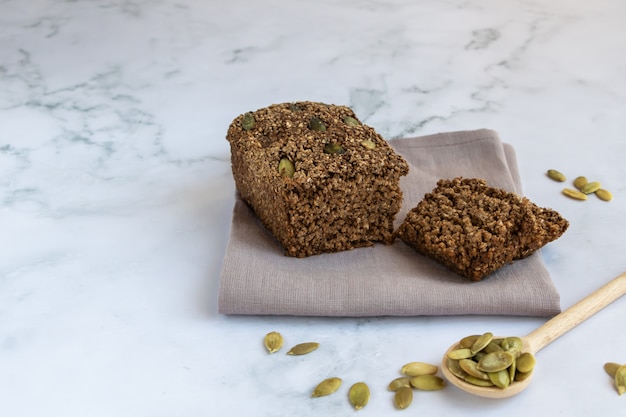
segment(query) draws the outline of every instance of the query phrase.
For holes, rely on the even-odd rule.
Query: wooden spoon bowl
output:
[[[626,293],[626,271],[561,313],[557,315],[526,336],[521,338],[523,343],[523,352],[529,352],[534,355],[553,341],[619,298]],[[467,392],[474,395],[487,398],[508,398],[521,392],[531,383],[532,376],[523,381],[514,381],[505,389],[494,387],[480,387],[467,383],[451,373],[447,366],[447,353],[457,348],[458,341],[450,347],[443,356],[441,368],[444,375],[450,383]]]

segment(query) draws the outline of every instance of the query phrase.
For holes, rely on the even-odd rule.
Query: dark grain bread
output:
[[[408,173],[408,165],[374,129],[361,123],[349,107],[310,102],[277,104],[238,116],[229,127],[226,138],[230,142],[232,170],[236,186],[243,200],[251,206],[261,221],[283,246],[287,256],[303,257],[328,252],[335,252],[371,245],[375,242],[391,243],[393,236],[393,222],[403,199],[398,179]],[[289,160],[293,170],[278,171],[280,160]]]
[[[396,233],[399,238],[422,254],[432,258],[461,275],[475,281],[480,280],[504,265],[528,256],[546,244],[560,237],[570,224],[555,211],[539,207],[527,199],[503,190],[489,187],[485,180],[456,178],[451,180],[441,179],[433,191],[425,195],[424,199],[410,211]]]

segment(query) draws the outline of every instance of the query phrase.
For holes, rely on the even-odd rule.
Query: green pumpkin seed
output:
[[[459,348],[448,352],[447,356],[452,359],[456,359],[457,360],[470,358],[475,355],[472,353],[470,348]]]
[[[587,178],[583,176],[579,176],[573,181],[573,185],[579,190],[588,183],[588,182]]]
[[[460,368],[469,375],[480,379],[487,380],[489,379],[488,374],[482,371],[477,368],[478,363],[470,359],[460,359],[459,364]]]
[[[605,363],[604,368],[605,372],[612,378],[614,378],[617,371],[621,366],[620,364],[616,363],[608,362],[610,363]]]
[[[344,124],[345,122],[347,125],[356,126],[360,125],[359,121],[356,119],[350,116],[347,116],[347,115],[343,117]]]
[[[312,393],[312,397],[320,397],[329,395],[337,391],[340,387],[342,383],[342,379],[337,377],[332,377],[326,379],[318,384]]]
[[[277,332],[269,332],[264,338],[264,344],[269,353],[274,353],[278,351],[282,348],[284,342],[281,334]]]
[[[292,178],[295,172],[295,167],[293,163],[293,162],[286,158],[282,158],[279,162],[278,169],[279,174],[284,178]]]
[[[520,337],[508,337],[502,340],[500,346],[504,349],[502,350],[508,351],[514,354],[514,356],[519,356],[523,348],[523,343]]]
[[[493,338],[493,334],[489,332],[487,332],[477,338],[470,348],[472,354],[474,354],[482,350],[491,342]]]
[[[495,352],[500,351],[504,351],[504,350],[500,343],[497,342],[492,340],[482,351],[476,353],[482,353],[482,352],[487,353]]]
[[[319,347],[319,343],[313,342],[308,342],[304,343],[301,343],[296,345],[290,349],[287,353],[287,355],[302,355],[310,353],[317,349]]]
[[[376,148],[376,143],[370,140],[363,140],[361,143],[361,145],[370,150],[372,150]]]
[[[399,377],[393,380],[389,383],[388,388],[391,391],[397,391],[399,388],[404,387],[411,387],[410,381],[412,377],[408,376],[402,376],[404,377]]]
[[[460,368],[460,361],[458,360],[454,360],[447,357],[446,360],[446,366],[447,368],[452,374],[461,379],[464,379],[468,374]]]
[[[586,184],[580,188],[580,191],[585,194],[591,194],[596,192],[597,191],[601,188],[601,184],[600,182],[594,181],[595,182],[590,182]]]
[[[336,143],[329,143],[324,146],[324,153],[331,154],[341,154],[345,153],[345,149],[340,145]]]
[[[370,396],[370,392],[369,388],[367,384],[363,382],[356,382],[349,390],[349,400],[353,407],[357,410],[364,408],[367,404],[369,400]]]
[[[490,381],[492,380],[485,380],[471,376],[472,375],[467,375],[463,380],[473,385],[483,387],[492,387],[494,384]]]
[[[523,353],[517,358],[516,363],[517,370],[520,372],[525,373],[531,372],[534,368],[536,361],[535,356],[528,352]]]
[[[415,388],[420,390],[429,391],[440,390],[445,387],[445,381],[440,377],[436,375],[419,375],[411,379],[411,385]]]
[[[595,195],[599,198],[604,201],[611,201],[613,197],[611,193],[608,190],[604,189],[598,189],[595,193]]]
[[[460,348],[471,348],[471,347],[480,336],[481,335],[472,335],[464,337],[460,340],[459,345]]]
[[[322,132],[326,131],[326,125],[317,117],[313,116],[309,121],[308,127],[312,130]]]
[[[413,390],[409,387],[402,387],[395,391],[394,400],[395,404],[398,409],[405,409],[409,407],[412,402],[413,398]]]
[[[510,384],[510,376],[508,370],[505,369],[500,371],[488,373],[489,379],[493,384],[499,388],[503,389],[507,388]]]
[[[251,130],[254,126],[255,124],[255,119],[254,115],[250,112],[244,114],[242,121],[242,128],[247,131]]]
[[[431,375],[436,374],[438,370],[437,366],[422,362],[411,362],[406,364],[402,367],[400,372],[404,375],[410,376],[414,377],[420,375]]]
[[[570,188],[566,188],[562,190],[562,193],[568,197],[578,200],[587,200],[587,195],[577,190],[569,189]]]
[[[488,373],[491,372],[498,372],[507,368],[512,365],[515,358],[513,354],[506,351],[496,352],[489,353],[482,358],[478,363],[478,369]]]
[[[548,177],[556,181],[560,182],[564,182],[566,179],[565,175],[558,171],[553,169],[549,169],[547,172]]]
[[[517,371],[519,372],[516,372],[514,379],[516,382],[520,382],[530,378],[533,372],[526,372],[528,373],[521,372]]]

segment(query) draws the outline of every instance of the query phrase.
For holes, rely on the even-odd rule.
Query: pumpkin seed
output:
[[[582,187],[588,183],[588,182],[587,178],[583,176],[579,176],[573,181],[573,185],[579,190],[581,190]]]
[[[347,115],[343,117],[343,120],[347,125],[356,126],[360,125],[359,121],[356,119],[350,116],[347,116]]]
[[[340,145],[336,143],[329,143],[324,146],[324,153],[331,154],[341,154],[345,153],[345,149]]]
[[[329,395],[337,391],[340,387],[342,383],[342,379],[337,377],[332,377],[326,379],[318,384],[312,393],[312,397],[320,397]]]
[[[579,200],[587,200],[587,195],[580,191],[567,188],[566,188],[561,192],[565,195],[571,198]]]
[[[282,158],[279,162],[278,169],[279,174],[284,178],[286,177],[289,178],[293,177],[293,176],[295,172],[295,167],[293,163],[293,162],[286,158]]]
[[[315,350],[319,347],[319,343],[313,342],[308,342],[304,343],[301,343],[296,345],[290,349],[287,353],[287,355],[302,355],[307,354]]]
[[[497,372],[492,372],[488,373],[489,379],[493,384],[499,388],[503,389],[507,388],[510,384],[510,376],[508,371],[509,370],[505,369]]]
[[[363,140],[361,143],[361,145],[368,149],[372,150],[376,148],[376,143],[370,140]]]
[[[326,125],[318,117],[314,116],[309,120],[308,128],[312,130],[322,132],[326,131]]]
[[[391,381],[388,387],[389,391],[397,391],[399,388],[404,387],[411,387],[410,381],[412,377],[408,376],[402,376],[404,377],[399,377]]]
[[[459,363],[460,368],[467,373],[467,374],[480,379],[487,380],[489,379],[488,374],[482,371],[477,368],[478,363],[470,359],[461,359]]]
[[[501,342],[500,346],[506,351],[508,351],[514,354],[514,356],[519,356],[523,348],[523,343],[520,337],[507,337]]]
[[[471,353],[474,354],[482,350],[491,342],[493,338],[493,334],[489,332],[487,332],[477,338],[470,348]]]
[[[609,362],[610,363],[605,363],[604,368],[605,372],[612,378],[614,378],[617,371],[620,367],[621,365],[617,363]]]
[[[369,388],[367,384],[363,382],[358,382],[353,384],[349,390],[349,400],[353,407],[357,410],[359,410],[366,406],[369,400],[370,396],[370,392]]]
[[[534,368],[536,361],[534,355],[528,352],[524,352],[518,357],[516,361],[516,366],[518,371],[523,373],[527,373],[531,372]]]
[[[254,115],[250,112],[244,114],[242,121],[242,128],[247,131],[251,130],[254,126],[255,124],[255,119]]]
[[[431,375],[435,374],[439,370],[437,366],[422,362],[411,362],[406,364],[401,368],[401,372],[403,375],[412,376],[412,377],[420,375]]]
[[[621,365],[616,371],[615,378],[615,382],[618,392],[619,395],[625,394],[623,393],[626,392],[626,365]]]
[[[586,184],[580,188],[580,192],[584,193],[585,194],[590,194],[595,192],[601,188],[601,183],[597,181],[593,181],[595,182],[590,182]]]
[[[548,177],[556,181],[560,182],[564,182],[566,179],[565,175],[558,171],[559,170],[549,169],[547,172]]]
[[[598,189],[595,193],[597,197],[604,201],[611,201],[613,197],[611,193],[608,190],[604,189]]]
[[[494,384],[490,381],[492,380],[485,380],[471,376],[472,375],[468,375],[464,378],[464,381],[476,386],[487,387],[492,387]]]
[[[516,382],[520,382],[525,380],[529,378],[532,374],[532,371],[527,373],[521,372],[517,371],[519,372],[516,372],[514,379]]]
[[[452,359],[460,360],[461,359],[471,358],[471,357],[475,355],[472,353],[470,348],[459,348],[448,352],[447,356]]]
[[[471,347],[480,336],[481,335],[472,335],[464,337],[460,340],[459,345],[460,348],[471,348]]]
[[[446,360],[446,366],[451,373],[461,379],[464,379],[468,374],[460,368],[460,361],[458,360],[454,360],[447,357]]]
[[[479,353],[488,353],[500,351],[504,351],[504,350],[500,343],[497,342],[492,340],[481,352],[476,352]]]
[[[282,348],[284,341],[282,335],[279,333],[274,331],[267,334],[264,338],[264,344],[267,349],[270,353],[274,353],[278,351]]]
[[[515,358],[512,353],[505,351],[500,352],[495,352],[489,353],[482,358],[478,363],[478,369],[488,373],[491,372],[498,372],[507,368],[512,365]]]
[[[429,391],[440,390],[445,387],[445,381],[440,377],[436,375],[419,375],[411,379],[411,385],[415,388],[421,390]]]
[[[409,387],[401,387],[395,391],[394,400],[396,407],[400,409],[405,409],[409,407],[412,402],[413,398],[413,390]]]

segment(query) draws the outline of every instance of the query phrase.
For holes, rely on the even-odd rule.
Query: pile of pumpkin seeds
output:
[[[394,392],[394,402],[397,409],[405,409],[413,402],[413,390],[432,391],[443,389],[446,385],[444,379],[434,374],[438,373],[438,367],[424,362],[411,362],[403,365],[400,371],[402,376],[392,381],[388,386],[389,390]],[[355,410],[359,410],[365,407],[368,403],[371,395],[369,386],[363,381],[352,384],[348,391],[348,400]],[[324,379],[316,385],[312,392],[311,397],[315,398],[327,396],[333,394],[339,390],[343,383],[342,378],[335,376]],[[284,344],[284,338],[279,332],[273,331],[264,336],[264,346],[270,354],[280,351]],[[305,342],[294,345],[286,355],[305,355],[314,351],[320,346],[318,342]]]
[[[435,374],[439,371],[437,366],[423,362],[410,362],[401,367],[400,373],[403,375],[396,378],[389,383],[388,389],[394,392],[394,402],[397,409],[407,409],[412,403],[414,390],[427,391],[434,391],[443,389],[446,385],[444,380]]]
[[[577,176],[572,183],[575,188],[563,188],[562,193],[568,197],[578,200],[587,200],[589,194],[595,194],[600,199],[604,201],[611,201],[613,197],[611,192],[603,188],[599,181],[588,181],[585,176]],[[559,171],[554,169],[549,169],[547,172],[547,176],[551,179],[558,182],[565,182],[567,179],[565,175]]]
[[[626,390],[626,364],[621,365],[613,362],[609,362],[604,365],[604,369],[609,376],[614,379],[615,385],[619,395],[625,394]]]
[[[456,347],[447,353],[446,365],[453,375],[473,385],[485,387],[496,387],[505,390],[512,382],[525,380],[531,375],[535,365],[535,358],[531,353],[522,351],[523,345],[520,337],[494,338],[492,333],[488,332],[481,335],[471,335],[460,340]]]

